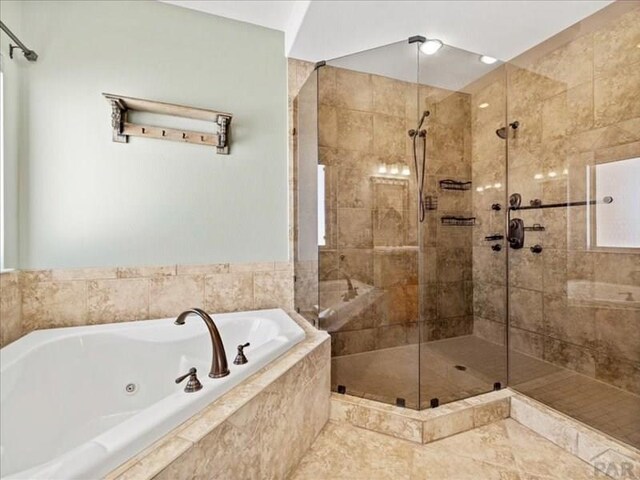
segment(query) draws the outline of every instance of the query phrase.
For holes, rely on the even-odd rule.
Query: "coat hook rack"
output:
[[[134,136],[176,141],[217,147],[216,148],[218,154],[228,154],[230,141],[230,125],[232,118],[232,114],[212,110],[166,103],[111,94],[103,93],[103,95],[111,105],[111,124],[113,131],[113,142],[127,143],[130,136]],[[146,112],[170,116],[199,120],[210,121],[216,124],[218,128],[218,133],[209,133],[155,126],[135,124],[128,121],[128,114],[132,111]]]

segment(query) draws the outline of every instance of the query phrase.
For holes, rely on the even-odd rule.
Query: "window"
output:
[[[640,157],[599,164],[592,167],[592,179],[594,183],[590,191],[596,193],[593,199],[598,201],[592,211],[592,245],[596,247],[623,248],[640,248]],[[602,203],[602,199],[610,195],[614,199],[611,204]]]

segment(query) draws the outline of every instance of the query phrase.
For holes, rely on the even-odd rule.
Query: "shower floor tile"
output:
[[[513,389],[545,404],[563,413],[626,443],[640,449],[640,397],[586,376],[568,370],[564,370],[557,374],[530,382],[512,385]]]
[[[501,421],[431,443],[422,445],[340,423],[329,422],[291,476],[291,480],[356,479],[462,480],[493,479],[570,479],[575,480],[601,478],[591,466],[511,419]]]
[[[495,381],[506,385],[507,372],[505,347],[469,335],[417,345],[410,345],[332,358],[332,387],[335,391],[338,385],[345,385],[348,394],[395,405],[397,397],[404,399],[407,407],[416,409],[420,398],[421,408],[429,408],[431,398],[438,398],[441,404],[491,391]],[[640,449],[640,397],[586,376],[517,352],[511,352],[510,387],[584,423],[635,447]],[[420,349],[420,366],[415,362]],[[466,367],[466,371],[457,369],[456,365]]]

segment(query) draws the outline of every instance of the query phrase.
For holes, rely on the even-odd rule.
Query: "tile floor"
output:
[[[290,480],[324,480],[355,479],[380,480],[384,479],[403,480],[553,480],[575,480],[603,478],[603,474],[597,474],[591,466],[511,419],[508,419],[428,444],[422,445],[340,423],[329,422],[323,430],[291,476]]]
[[[469,335],[417,345],[410,345],[332,358],[332,387],[335,392],[338,385],[345,385],[348,394],[395,405],[397,398],[403,398],[408,408],[428,407],[431,399],[437,397],[442,404],[493,390],[494,381],[506,384],[507,369],[505,347]],[[517,352],[511,352],[510,387],[633,446],[640,448],[640,397],[594,379]],[[420,366],[415,360],[419,353],[421,359]],[[466,370],[457,370],[456,365],[464,366]]]

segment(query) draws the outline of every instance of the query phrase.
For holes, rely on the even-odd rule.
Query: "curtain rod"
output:
[[[2,21],[0,21],[0,29],[4,31],[8,35],[12,41],[13,41],[18,45],[9,45],[10,58],[13,58],[13,51],[16,47],[22,50],[26,59],[31,62],[37,61],[38,56],[36,52],[30,49],[24,45]]]

